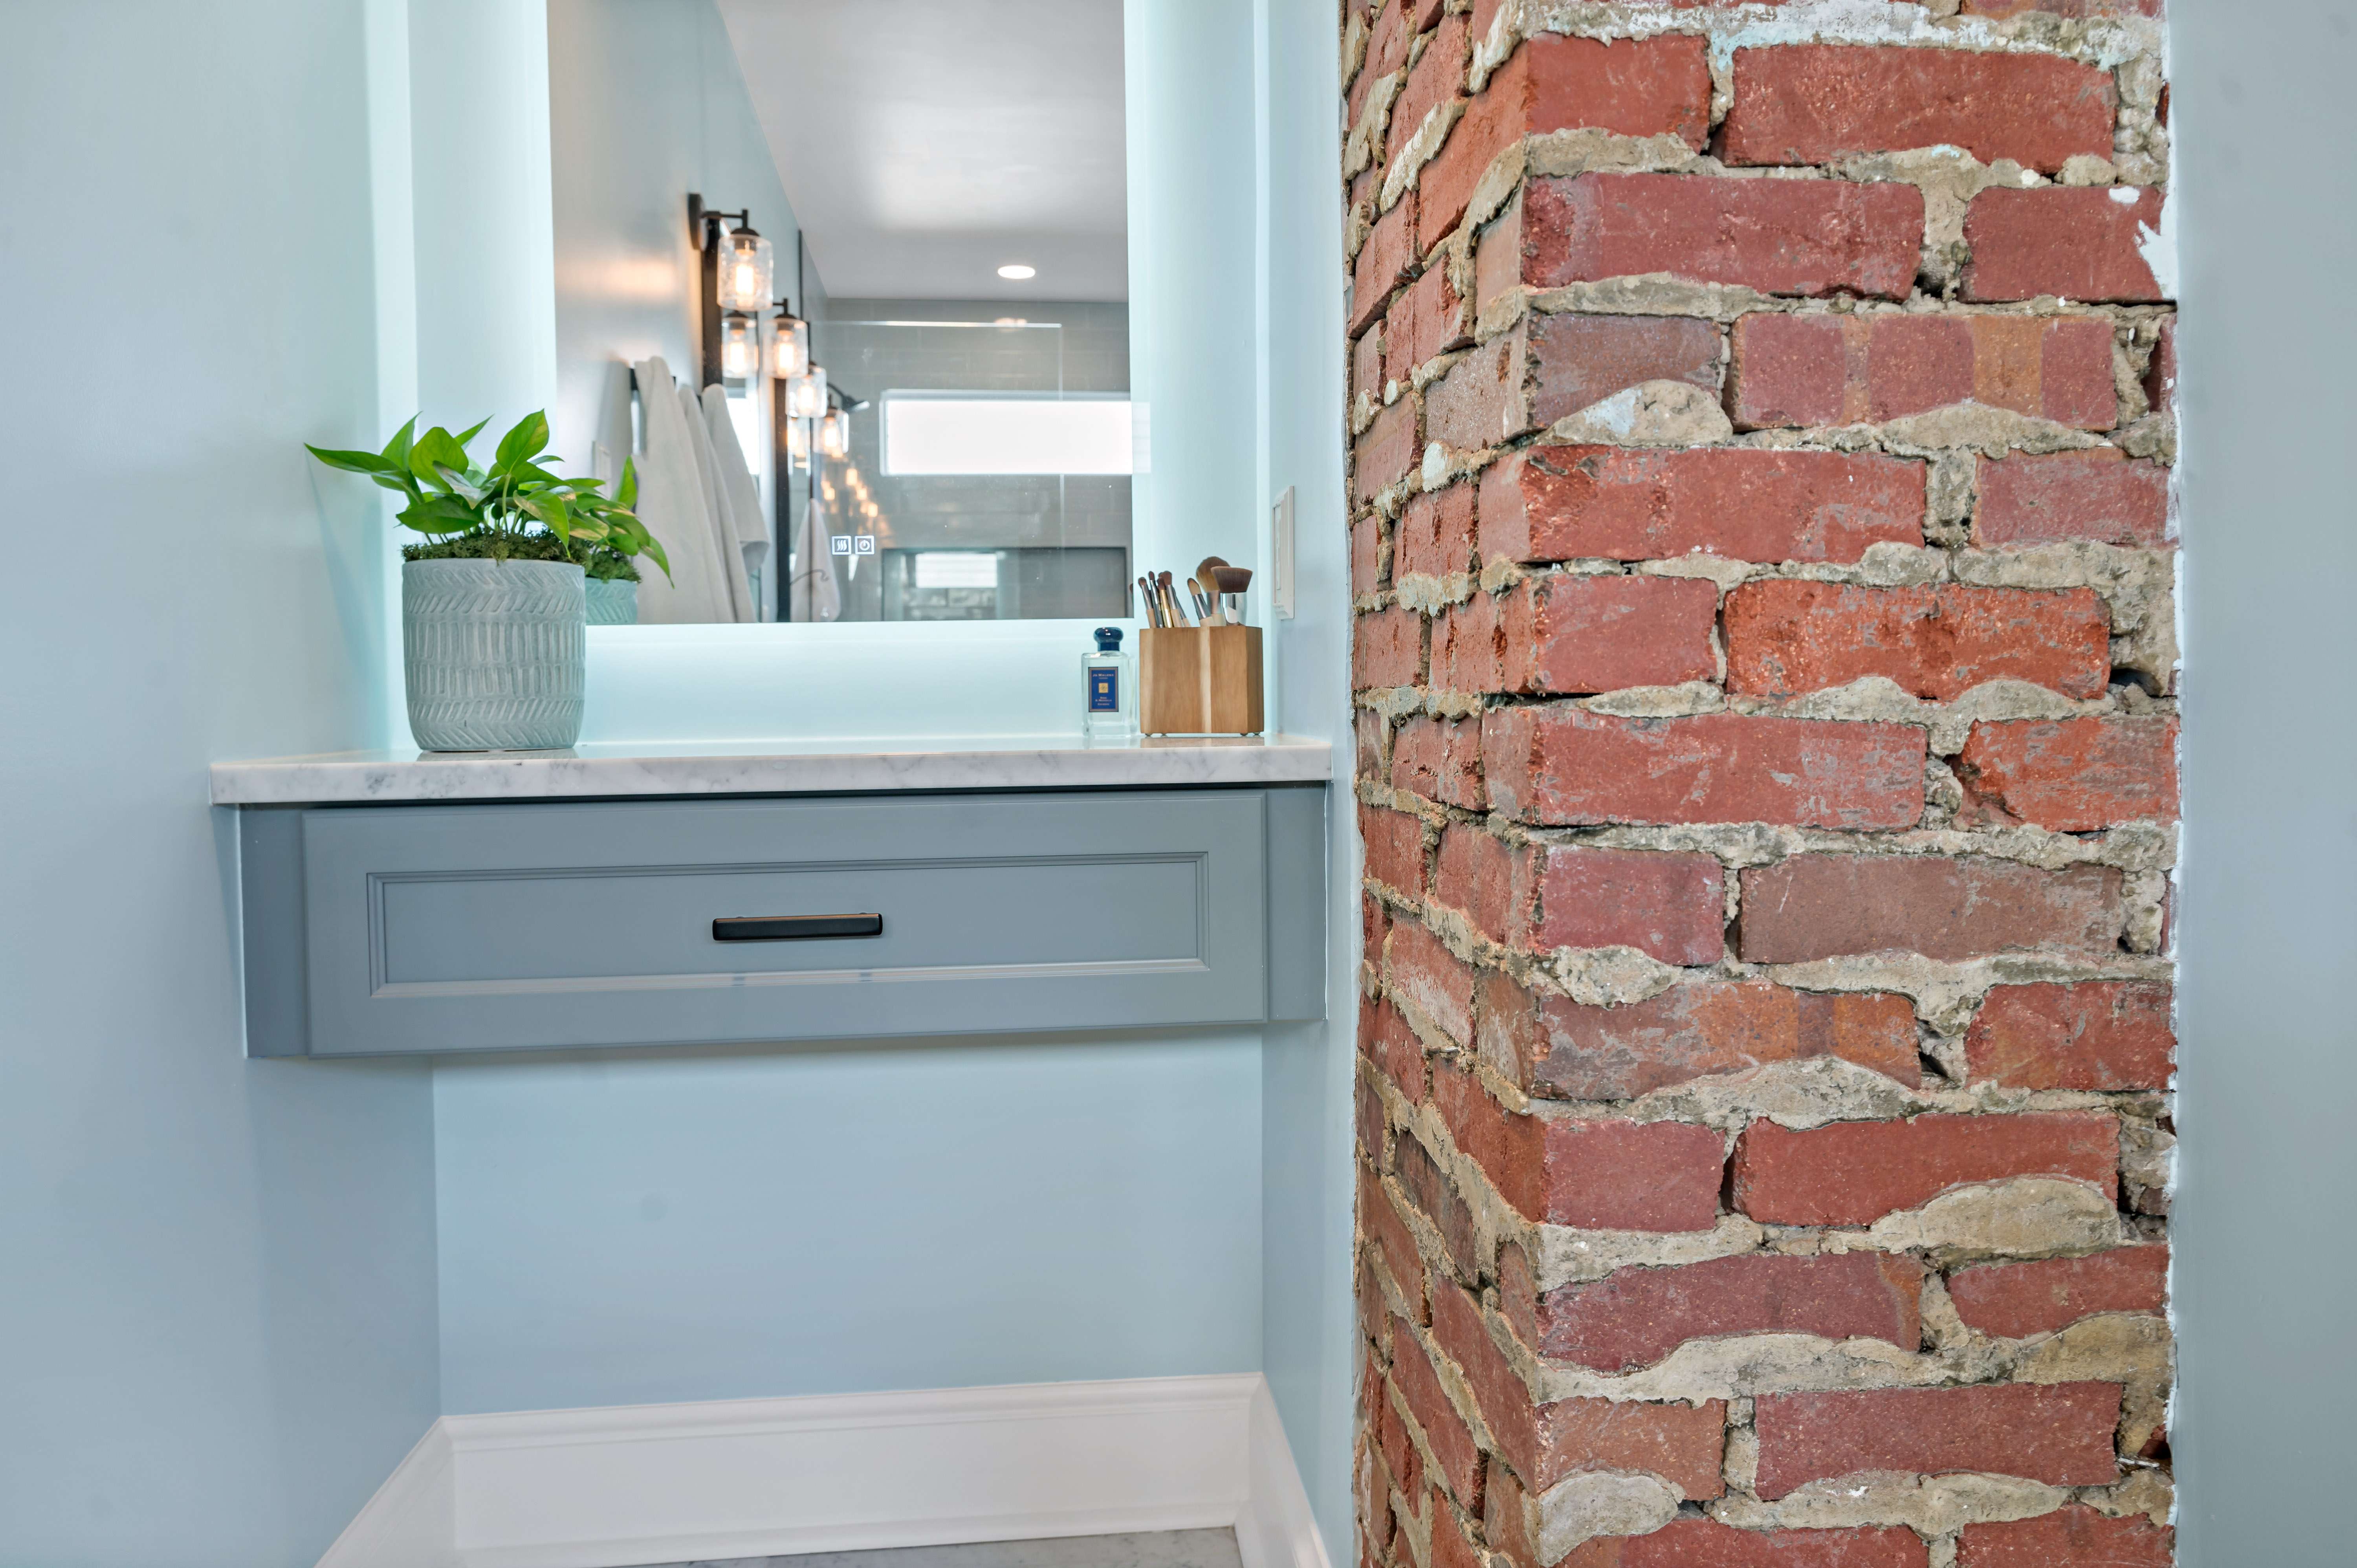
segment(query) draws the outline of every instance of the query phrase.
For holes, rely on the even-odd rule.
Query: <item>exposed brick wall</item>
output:
[[[1367,1568],[2112,1568],[2171,1561],[2167,1291],[2177,738],[2171,328],[2159,1],[1346,0],[1341,9],[1349,253],[1358,797],[1366,865],[1359,1092],[1360,1546]]]

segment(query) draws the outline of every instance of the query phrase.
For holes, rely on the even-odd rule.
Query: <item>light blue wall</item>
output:
[[[1322,0],[1257,0],[1262,263],[1260,289],[1264,493],[1296,490],[1297,619],[1281,623],[1280,703],[1288,730],[1329,740],[1337,770],[1329,807],[1328,1022],[1270,1031],[1263,1065],[1265,1264],[1265,1366],[1333,1563],[1355,1562],[1350,1483],[1353,1365],[1351,1094],[1357,959],[1357,837],[1351,802],[1350,611],[1342,446],[1344,343],[1335,14]]]
[[[2357,1391],[2349,1303],[2357,1297],[2357,1222],[2346,1197],[2357,1184],[2357,1031],[2348,985],[2357,957],[2357,751],[2347,685],[2352,581],[2357,581],[2357,512],[2348,478],[2357,328],[2342,304],[2357,230],[2345,166],[2307,165],[2286,149],[2339,146],[2345,136],[2348,58],[2357,38],[2357,7],[2341,0],[2170,0],[2177,186],[2183,272],[2181,503],[2186,552],[2185,849],[2180,925],[2180,1181],[2173,1225],[2182,1386],[2171,1427],[2180,1484],[2179,1549],[2187,1568],[2324,1568],[2352,1557],[2341,1438]]]
[[[359,0],[199,5],[158,4],[0,5],[0,293],[7,301],[9,365],[0,405],[12,445],[6,506],[13,585],[0,625],[0,1562],[152,1567],[308,1564],[422,1434],[437,1411],[430,1079],[420,1067],[249,1063],[242,1058],[231,910],[232,824],[206,805],[206,764],[219,757],[365,744],[382,722],[383,542],[372,501],[315,469],[298,446],[377,426],[367,63]]]
[[[1259,1366],[1259,1050],[1256,1037],[1196,1037],[891,1047],[444,1066],[437,1070],[445,1401],[452,1412],[1250,1370]]]

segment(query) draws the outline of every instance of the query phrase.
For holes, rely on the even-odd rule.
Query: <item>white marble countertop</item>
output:
[[[1325,740],[1279,735],[1266,737],[1154,737],[1122,746],[1090,746],[1074,736],[585,745],[569,751],[499,753],[353,752],[216,763],[210,768],[211,800],[221,805],[263,805],[1040,788],[1241,785],[1329,780],[1332,748]]]

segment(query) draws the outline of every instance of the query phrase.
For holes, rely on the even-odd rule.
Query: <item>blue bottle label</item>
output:
[[[1087,711],[1092,714],[1119,714],[1120,708],[1118,670],[1114,668],[1097,668],[1088,671]]]

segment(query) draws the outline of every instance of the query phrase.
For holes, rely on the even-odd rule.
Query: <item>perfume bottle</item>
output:
[[[1095,650],[1084,656],[1083,735],[1091,745],[1131,742],[1136,736],[1135,695],[1130,658],[1121,650],[1122,630],[1113,626],[1094,629]]]

